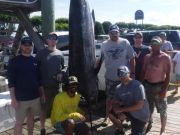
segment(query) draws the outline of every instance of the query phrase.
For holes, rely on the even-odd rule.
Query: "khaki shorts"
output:
[[[40,98],[37,98],[32,100],[26,101],[19,101],[19,105],[18,108],[15,109],[15,117],[17,122],[23,123],[25,118],[28,114],[31,114],[35,116],[39,116],[40,114],[41,109],[40,102]]]
[[[163,84],[163,82],[158,83],[154,84],[156,83],[153,84],[148,82],[149,81],[144,81],[143,84],[145,88],[146,92],[147,99],[149,103],[150,113],[152,114],[154,110],[155,105],[156,106],[157,112],[161,114],[160,115],[163,117],[166,117],[167,115],[167,100],[166,98],[162,99],[159,98],[159,93],[162,89],[161,88]]]
[[[114,97],[115,90],[117,85],[120,84],[120,81],[114,81],[107,79],[106,80],[106,95],[109,99],[110,98]]]
[[[45,112],[47,118],[50,117],[53,103],[55,97],[59,92],[57,88],[44,88],[45,98],[46,96],[46,102],[45,103],[41,103],[41,106],[42,112]]]

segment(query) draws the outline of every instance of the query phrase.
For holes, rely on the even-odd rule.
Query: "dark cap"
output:
[[[125,77],[129,74],[129,70],[127,66],[120,66],[117,71],[118,78],[119,77]]]
[[[160,34],[159,32],[159,36],[161,36],[166,37],[166,33],[165,32],[161,32]]]
[[[138,36],[143,37],[143,36],[142,32],[139,31],[135,33],[134,36],[134,37]]]
[[[29,37],[25,37],[21,39],[21,44],[23,45],[27,45],[27,43],[31,45],[33,44],[32,39]]]
[[[109,28],[109,32],[114,31],[120,32],[119,31],[119,27],[116,25],[111,25]]]
[[[70,85],[73,84],[78,84],[78,80],[77,77],[73,76],[70,76],[68,79],[68,81]]]

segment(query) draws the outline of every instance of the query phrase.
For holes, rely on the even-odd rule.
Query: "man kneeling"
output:
[[[122,135],[122,122],[125,118],[126,117],[130,120],[131,124],[131,129],[132,135],[144,135],[144,129],[145,125],[149,118],[149,108],[148,103],[146,99],[144,88],[142,84],[138,81],[131,78],[130,79],[129,69],[125,66],[120,66],[118,69],[118,76],[121,82],[116,88],[114,96],[111,102],[111,107],[110,105],[111,110],[109,116],[110,120],[112,121],[114,125],[117,129],[115,134],[119,134],[120,132]]]
[[[78,106],[80,101],[80,96],[77,92],[78,85],[78,81],[76,77],[74,76],[70,76],[68,79],[67,85],[66,83],[65,86],[65,90],[57,95],[56,96],[54,100],[53,106],[51,114],[51,120],[53,127],[55,127],[56,130],[66,135],[73,135],[73,133],[77,134],[78,135],[91,135],[89,128],[85,123],[85,118],[80,112],[80,110]]]

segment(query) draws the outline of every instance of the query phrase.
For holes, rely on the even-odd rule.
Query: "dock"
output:
[[[167,112],[168,117],[167,119],[166,134],[169,135],[180,135],[180,90],[179,93],[175,95],[171,95],[172,90],[169,90],[167,94],[168,107]],[[108,126],[104,127],[100,125],[104,118],[96,115],[97,116],[93,115],[93,122],[92,120],[93,127],[96,127],[94,131],[93,129],[93,135],[113,135],[114,131],[114,129],[111,122],[109,122]],[[155,111],[153,115],[153,125],[151,131],[146,135],[159,135],[160,127],[160,117],[158,113],[156,112],[156,108]],[[46,122],[45,127],[46,125],[46,131],[47,135],[62,135],[59,133],[57,133],[53,127],[51,127],[50,119],[47,119]],[[40,124],[39,120],[36,120],[35,125],[34,131],[34,135],[39,135],[40,133]],[[0,134],[1,135],[12,135],[13,133],[13,129],[10,129],[1,133]],[[25,124],[23,127],[23,135],[27,135],[27,128]],[[130,130],[126,130],[126,135],[130,135]],[[89,123],[88,123],[89,125],[91,124]]]

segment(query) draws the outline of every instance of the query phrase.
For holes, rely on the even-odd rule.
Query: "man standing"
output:
[[[168,87],[170,79],[171,63],[170,57],[165,53],[160,50],[161,40],[159,37],[153,37],[151,41],[152,52],[149,54],[145,56],[145,62],[143,66],[143,70],[142,74],[144,82],[143,80],[143,82],[146,92],[147,98],[149,103],[150,111],[150,120],[148,128],[150,129],[151,128],[152,120],[152,114],[154,110],[154,105],[156,105],[156,107],[159,113],[160,113],[161,125],[160,135],[164,133],[165,133],[165,129],[167,118],[167,107],[166,94]]]
[[[165,52],[172,51],[173,51],[172,43],[171,42],[166,40],[167,38],[167,37],[165,32],[161,32],[159,35],[162,41],[161,48],[160,47],[161,51]]]
[[[102,52],[100,61],[97,61],[97,67],[100,67],[104,59],[106,71],[105,73],[106,89],[106,119],[108,116],[109,110],[108,105],[111,99],[114,94],[115,88],[116,86],[119,82],[119,80],[117,76],[117,70],[120,65],[130,66],[130,75],[134,77],[135,71],[135,56],[134,51],[130,44],[128,40],[124,39],[119,37],[120,33],[119,32],[119,27],[116,25],[111,25],[109,28],[109,33],[110,39],[109,39],[102,44]]]
[[[40,65],[40,68],[42,80],[42,84],[44,88],[46,100],[46,103],[42,105],[41,127],[41,135],[44,135],[45,133],[45,119],[50,116],[51,111],[54,98],[58,93],[59,91],[61,78],[62,76],[61,72],[64,67],[64,58],[62,52],[56,49],[56,45],[58,40],[58,36],[53,32],[51,33],[49,33],[47,37],[47,48],[44,49],[39,52],[36,57]]]
[[[130,76],[128,67],[124,66],[120,66],[118,69],[118,71],[117,75],[121,82],[116,88],[115,95],[114,93],[113,99],[111,102],[111,110],[109,116],[110,119],[113,123],[116,128],[117,128],[116,133],[116,134],[120,135],[117,133],[123,134],[122,127],[122,123],[123,117],[127,117],[131,122],[132,135],[144,135],[144,131],[146,122],[148,122],[149,118],[149,108],[147,99],[146,99],[144,87],[139,81],[135,80],[133,80]]]
[[[39,68],[38,63],[35,58],[31,56],[32,48],[33,48],[32,41],[29,37],[26,37],[21,40],[21,54],[12,59],[9,63],[8,68],[8,83],[10,91],[11,99],[11,103],[12,105],[15,109],[15,115],[16,121],[14,131],[14,135],[22,135],[22,128],[24,121],[25,117],[27,117],[27,119],[28,135],[33,135],[34,121],[34,115],[39,115],[40,113],[40,93],[43,98],[44,96],[43,89],[41,85]]]
[[[133,48],[136,53],[135,58],[136,63],[135,72],[135,76],[136,80],[140,80],[138,81],[143,80],[139,77],[141,77],[141,73],[144,61],[144,59],[145,55],[150,53],[151,48],[142,44],[143,40],[143,34],[140,32],[136,32],[133,39],[134,39],[134,44]]]

